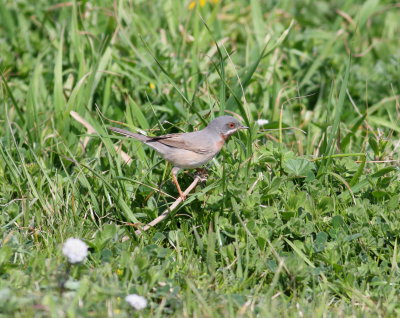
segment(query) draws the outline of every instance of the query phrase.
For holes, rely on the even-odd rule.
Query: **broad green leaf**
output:
[[[284,169],[289,175],[293,175],[299,177],[305,177],[310,175],[315,169],[315,164],[303,158],[298,158],[296,159],[289,159],[284,161],[283,165]]]

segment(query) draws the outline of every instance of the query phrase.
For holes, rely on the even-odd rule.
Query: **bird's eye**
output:
[[[235,124],[232,122],[228,124],[229,128],[235,128]]]

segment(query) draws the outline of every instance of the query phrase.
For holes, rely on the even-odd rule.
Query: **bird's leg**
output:
[[[172,170],[172,178],[175,185],[177,189],[182,200],[183,202],[186,198],[186,197],[182,191],[178,182],[177,178],[177,174],[180,169],[181,168],[175,167]]]

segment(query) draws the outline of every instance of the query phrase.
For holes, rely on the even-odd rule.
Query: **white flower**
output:
[[[128,302],[130,306],[137,310],[141,310],[145,308],[147,305],[147,300],[142,296],[140,296],[136,294],[131,294],[125,297],[126,302]]]
[[[88,247],[82,240],[75,238],[69,238],[64,244],[62,250],[63,254],[67,257],[69,262],[72,263],[76,263],[81,262],[87,257],[88,253]]]
[[[265,125],[269,123],[269,120],[263,119],[259,119],[255,122],[260,126]]]

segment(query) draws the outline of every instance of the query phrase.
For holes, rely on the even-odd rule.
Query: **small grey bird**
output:
[[[237,119],[231,116],[222,116],[216,118],[210,122],[208,126],[202,130],[194,132],[186,133],[169,134],[156,137],[150,137],[135,133],[123,129],[112,127],[108,127],[111,131],[136,139],[156,150],[162,157],[173,165],[172,174],[173,181],[177,188],[181,198],[185,201],[185,196],[182,191],[176,177],[179,170],[187,168],[197,168],[205,164],[218,154],[225,142],[232,134],[241,129],[249,129],[242,125]]]

